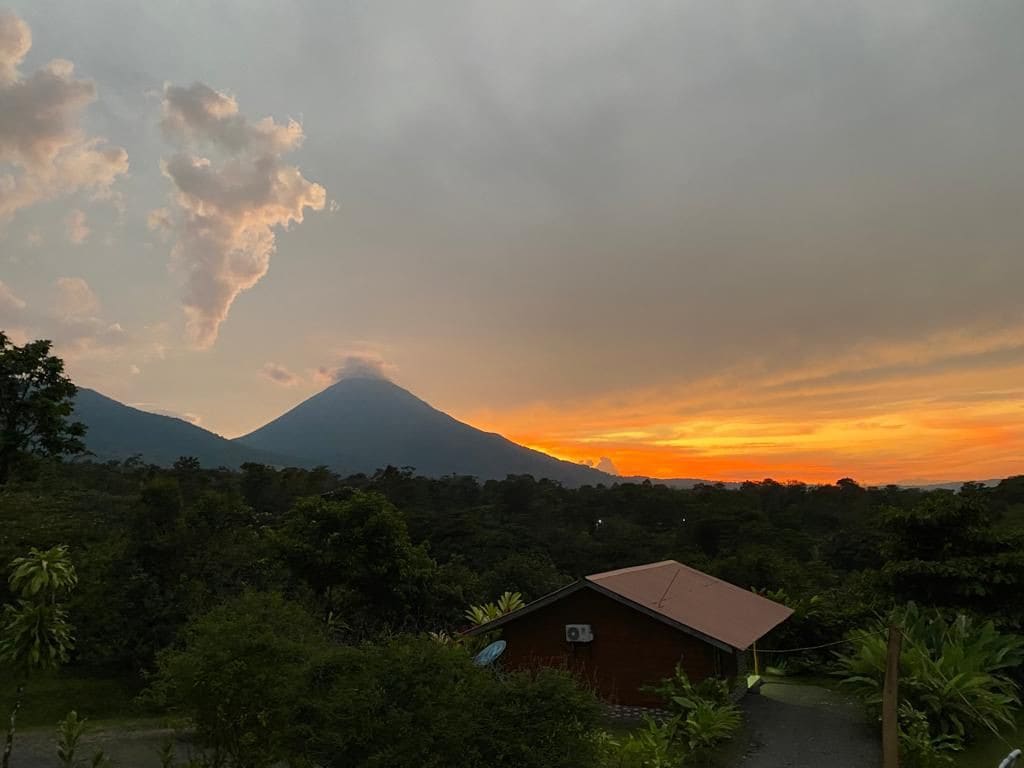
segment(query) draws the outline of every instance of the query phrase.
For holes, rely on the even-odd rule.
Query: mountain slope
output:
[[[388,465],[414,467],[417,473],[432,476],[451,474],[473,475],[481,479],[502,479],[510,474],[529,474],[574,485],[614,482],[614,477],[582,465],[567,462],[516,444],[499,435],[478,430],[447,415],[389,381],[373,378],[349,378],[339,381],[263,427],[234,441],[250,448],[308,457],[341,473],[371,472]]]
[[[240,445],[180,419],[146,412],[133,408],[86,388],[80,388],[76,397],[74,418],[88,427],[84,442],[96,460],[122,460],[138,454],[148,463],[169,466],[181,456],[195,456],[203,467],[213,468],[223,466],[235,468],[246,462],[282,465],[303,466],[309,464]]]

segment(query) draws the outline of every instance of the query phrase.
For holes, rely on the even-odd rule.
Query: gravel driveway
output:
[[[817,686],[781,681],[766,681],[759,691],[746,696],[743,705],[750,742],[744,755],[738,762],[738,768],[876,768],[880,763],[880,747],[878,729],[868,723],[858,703],[840,693]]]

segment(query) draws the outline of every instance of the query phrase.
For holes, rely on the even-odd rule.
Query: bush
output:
[[[159,653],[157,679],[147,695],[192,719],[200,743],[211,751],[216,765],[224,760],[235,768],[263,768],[283,760],[290,754],[287,747],[295,724],[296,705],[304,696],[308,669],[328,651],[321,626],[297,605],[286,602],[279,594],[250,592],[215,609],[186,626],[180,646]]]
[[[404,638],[386,644],[336,648],[310,675],[295,734],[295,753],[303,749],[311,760],[325,768],[340,768],[356,765],[368,768],[550,768],[571,768],[592,763],[598,752],[592,735],[601,711],[594,696],[578,687],[571,676],[556,669],[498,675],[494,670],[476,667],[464,649],[417,638]]]
[[[694,685],[680,665],[676,667],[674,676],[666,679],[652,690],[664,699],[672,717],[660,725],[652,721],[646,722],[646,730],[620,744],[622,764],[642,766],[677,765],[682,758],[705,760],[711,755],[715,748],[732,737],[741,725],[740,709],[731,701],[728,682],[717,678],[708,678]]]
[[[1020,705],[1016,685],[1008,674],[1024,660],[1024,640],[997,632],[992,622],[980,623],[962,614],[949,622],[938,610],[924,611],[912,603],[893,612],[888,622],[878,622],[872,628],[851,632],[852,652],[838,656],[839,672],[845,676],[843,683],[854,690],[874,712],[880,711],[887,652],[886,626],[892,624],[901,627],[904,635],[900,663],[900,700],[912,712],[920,713],[928,725],[930,738],[945,751],[971,740],[980,729],[994,730],[1014,725],[1014,709]],[[910,723],[905,730],[909,734],[917,715],[908,715]]]
[[[664,722],[660,723],[649,717],[643,719],[643,728],[631,733],[625,739],[616,739],[609,734],[605,734],[599,740],[602,755],[601,764],[604,768],[674,768],[683,764],[685,756],[682,746],[677,738],[680,719],[676,717]]]

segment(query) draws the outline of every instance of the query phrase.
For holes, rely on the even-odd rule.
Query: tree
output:
[[[1005,623],[1018,624],[1024,620],[1024,599],[1021,588],[1024,584],[1024,555],[1021,551],[1022,536],[1001,529],[997,515],[987,497],[975,492],[955,494],[948,491],[938,491],[929,495],[910,509],[891,509],[884,512],[883,523],[888,536],[883,551],[887,559],[882,571],[897,600],[970,611],[981,611]]]
[[[55,456],[85,452],[85,446],[80,438],[85,434],[85,425],[69,421],[77,388],[65,374],[62,359],[50,354],[51,341],[39,340],[20,346],[14,345],[6,334],[0,331],[0,486],[6,483],[14,466],[28,455]]]
[[[411,543],[404,515],[379,493],[350,490],[341,500],[327,500],[321,497],[299,500],[277,531],[277,541],[294,574],[309,586],[327,613],[332,613],[344,626],[346,632],[353,637],[366,637],[385,625],[410,629],[421,628],[432,620],[434,612],[432,591],[438,569],[424,547]]]
[[[27,680],[33,672],[53,669],[66,662],[73,645],[72,631],[63,604],[64,599],[77,583],[77,575],[63,545],[43,551],[33,548],[27,556],[17,558],[11,563],[10,588],[16,596],[16,604],[5,605],[0,622],[0,667],[11,667],[18,683],[14,705],[10,716],[2,760],[2,768],[8,768],[15,732],[17,715],[20,709]]]
[[[202,744],[211,751],[214,765],[228,764],[234,768],[264,768],[288,760],[286,745],[289,733],[296,727],[295,716],[299,701],[305,697],[306,672],[328,649],[322,626],[298,605],[286,602],[279,594],[249,592],[193,621],[184,631],[182,645],[163,651],[158,658],[158,674],[151,694],[157,702],[168,704],[191,719]]]

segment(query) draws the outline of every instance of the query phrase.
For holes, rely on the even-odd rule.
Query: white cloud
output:
[[[65,220],[66,231],[69,242],[77,245],[81,244],[89,237],[91,230],[87,224],[87,218],[85,213],[79,209],[73,209],[69,214]]]
[[[298,385],[302,381],[301,377],[294,373],[284,366],[273,362],[267,362],[260,371],[262,376],[279,385],[289,387]]]
[[[282,156],[302,144],[302,126],[293,119],[282,125],[267,117],[252,123],[240,113],[235,99],[198,82],[186,88],[169,85],[165,87],[161,127],[166,138],[182,148],[163,163],[164,174],[174,186],[175,211],[173,225],[177,238],[172,250],[172,263],[185,277],[184,307],[188,334],[196,347],[210,347],[216,340],[221,325],[238,295],[256,284],[266,274],[276,243],[275,228],[303,221],[305,209],[322,210],[326,203],[326,189],[305,179],[297,167],[283,163]],[[162,229],[171,226],[172,216],[156,210],[150,216],[150,228]],[[194,153],[200,150],[211,150],[215,159]]]
[[[356,378],[369,378],[387,380],[391,381],[396,371],[396,366],[385,361],[380,355],[370,352],[359,352],[344,354],[336,365],[328,366],[321,366],[313,371],[312,378],[316,383],[326,386],[345,379]]]
[[[57,297],[55,308],[57,314],[65,318],[86,318],[93,317],[99,313],[101,306],[99,299],[85,279],[74,277],[61,277],[56,281]]]
[[[132,407],[154,414],[182,420],[197,426],[201,424],[203,418],[198,414],[187,412],[183,412],[157,407],[154,403],[144,402],[128,403]]]
[[[0,322],[7,324],[15,321],[20,315],[27,305],[25,301],[15,294],[11,288],[2,281],[0,281]]]
[[[90,191],[97,198],[111,197],[111,184],[129,168],[125,149],[105,145],[101,139],[87,136],[79,124],[82,112],[97,96],[92,81],[75,79],[73,63],[57,58],[25,77],[18,69],[32,44],[31,31],[26,23],[12,13],[0,13],[0,221],[35,203],[82,190]]]

